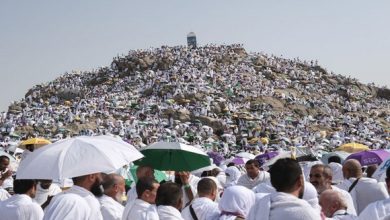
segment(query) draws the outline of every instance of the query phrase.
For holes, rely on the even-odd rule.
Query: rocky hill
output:
[[[76,73],[67,73],[48,83],[38,85],[28,91],[23,99],[9,106],[7,117],[2,119],[3,133],[12,132],[19,134],[33,134],[50,137],[60,134],[78,134],[82,131],[99,132],[103,130],[129,137],[140,127],[134,126],[134,120],[148,124],[148,136],[160,136],[163,131],[159,127],[163,122],[163,127],[170,128],[187,122],[196,123],[211,127],[216,139],[226,133],[233,133],[239,139],[243,137],[255,137],[256,129],[261,133],[280,134],[292,139],[300,137],[309,142],[309,136],[319,131],[327,131],[327,137],[337,132],[350,135],[363,142],[387,137],[386,129],[390,128],[390,90],[360,83],[358,80],[330,73],[314,61],[291,60],[262,53],[249,53],[240,45],[210,45],[194,49],[181,46],[129,51],[128,55],[114,58],[110,66],[101,68],[95,71]]]

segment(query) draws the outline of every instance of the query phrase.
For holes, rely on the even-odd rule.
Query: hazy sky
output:
[[[1,87],[0,110],[6,110],[11,101],[21,99],[30,87],[40,83],[50,81],[67,71],[76,70],[86,70],[110,64],[114,56],[124,53],[131,49],[139,49],[164,45],[186,45],[186,34],[191,31],[196,32],[199,44],[215,43],[219,44],[242,43],[248,51],[258,52],[262,51],[291,58],[298,57],[310,60],[317,59],[322,66],[339,74],[348,75],[359,79],[364,82],[373,82],[377,84],[390,86],[390,72],[388,66],[390,55],[390,1],[331,0],[325,1],[303,0],[278,1],[212,0],[119,1],[109,0],[54,1],[28,0],[0,0],[0,67]]]

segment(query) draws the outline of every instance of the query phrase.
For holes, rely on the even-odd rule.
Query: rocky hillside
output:
[[[322,129],[331,133],[348,129],[356,130],[355,136],[366,141],[367,137],[360,135],[360,129],[365,130],[362,126],[369,124],[368,130],[382,136],[386,133],[385,129],[390,128],[390,110],[389,106],[390,90],[360,83],[358,80],[330,73],[314,61],[291,60],[262,53],[249,53],[239,45],[211,45],[194,49],[178,46],[144,50],[132,50],[126,56],[115,57],[110,66],[92,72],[68,73],[49,83],[38,85],[28,91],[24,99],[16,102],[9,107],[7,118],[3,120],[2,127],[14,129],[17,134],[37,133],[41,136],[53,136],[64,131],[77,135],[82,130],[91,130],[95,132],[100,129],[107,129],[111,132],[121,134],[122,129],[126,136],[126,129],[134,119],[151,122],[156,118],[174,119],[175,123],[196,122],[212,127],[215,135],[222,135],[235,127],[239,130],[233,133],[242,135],[244,131],[258,128],[263,132],[290,134],[290,138],[314,133]],[[158,129],[152,135],[158,135]]]

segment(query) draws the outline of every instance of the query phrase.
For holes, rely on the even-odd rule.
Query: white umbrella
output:
[[[59,179],[70,178],[100,172],[108,172],[116,170],[124,165],[143,157],[144,156],[131,145],[125,142],[120,139],[106,136],[95,136],[93,137],[81,136],[75,138],[67,139],[45,146],[33,152],[21,162],[17,174],[17,179]]]
[[[255,155],[252,154],[247,152],[241,152],[235,155],[235,156],[248,159],[255,159]]]

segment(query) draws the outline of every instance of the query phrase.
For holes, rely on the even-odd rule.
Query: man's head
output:
[[[15,179],[13,183],[13,189],[16,195],[17,194],[25,194],[31,197],[32,198],[34,198],[36,194],[36,182],[35,180],[25,179]]]
[[[248,160],[245,165],[245,168],[247,172],[247,174],[250,178],[254,179],[255,178],[259,175],[260,169],[260,165],[258,161],[254,159],[250,160]]]
[[[320,196],[319,199],[319,203],[322,208],[322,212],[329,218],[333,217],[333,215],[336,211],[341,210],[347,210],[347,204],[343,196],[340,192],[331,189],[327,189],[329,190],[325,190]]]
[[[95,174],[90,174],[82,176],[72,178],[74,185],[76,185],[84,188],[94,194],[94,195],[99,197],[103,195],[103,188],[102,186],[103,178],[101,173],[93,173]]]
[[[136,175],[138,179],[140,179],[146,177],[154,177],[154,169],[152,167],[144,165],[142,165],[138,167],[136,171]]]
[[[136,191],[139,199],[140,199],[150,204],[154,204],[156,203],[156,199],[157,191],[160,186],[160,184],[153,178],[148,177],[144,177],[144,178],[139,179],[136,185]]]
[[[372,176],[375,172],[377,170],[378,166],[377,164],[373,164],[373,165],[368,166],[366,170],[366,173],[368,178],[372,178]]]
[[[317,164],[313,166],[312,167],[309,176],[310,177],[310,181],[316,189],[319,194],[320,194],[327,189],[329,189],[331,188],[332,180],[332,172],[331,168],[322,164]]]
[[[386,179],[385,179],[388,191],[389,193],[390,191],[390,166],[389,166],[386,171]]]
[[[39,180],[40,187],[43,189],[49,189],[52,183],[52,180]]]
[[[8,157],[4,155],[3,155],[1,156],[0,157],[0,171],[4,172],[9,165],[10,161],[9,157]]]
[[[125,182],[124,178],[120,175],[116,174],[107,174],[103,179],[102,185],[104,190],[104,194],[112,198],[116,201],[121,203],[122,196],[125,191]]]
[[[214,201],[217,197],[218,189],[216,183],[210,178],[203,178],[198,182],[197,189],[199,198],[200,197],[206,197]]]
[[[328,158],[328,164],[334,162],[332,163],[337,163],[341,164],[341,158],[338,156],[332,156]]]
[[[183,205],[182,196],[183,198],[183,192],[181,188],[178,184],[169,182],[167,182],[159,186],[157,192],[156,201],[156,205],[159,206],[159,205],[170,206],[174,207],[180,211],[182,209]]]
[[[303,198],[304,186],[304,180],[301,168],[296,160],[289,158],[285,158],[277,160],[270,169],[271,182],[272,186],[277,190],[275,191],[289,193],[298,197],[299,198]]]
[[[358,160],[352,159],[348,159],[350,160],[345,161],[342,168],[343,175],[345,179],[348,179],[352,177],[357,178],[361,178],[362,176],[362,169],[361,165]]]

